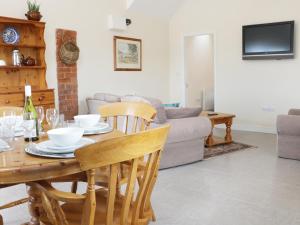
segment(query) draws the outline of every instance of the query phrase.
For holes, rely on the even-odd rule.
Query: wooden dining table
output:
[[[42,180],[49,180],[82,172],[78,163],[75,158],[71,159],[57,159],[34,156],[27,154],[24,150],[27,143],[21,138],[19,138],[11,143],[13,150],[4,152],[0,152],[0,188],[13,184],[26,184],[29,199],[28,202],[28,206],[31,219],[27,224],[32,225],[36,225],[40,224],[39,217],[40,200],[38,191],[34,187],[30,185],[30,182]],[[109,133],[89,136],[88,137],[98,142],[125,135],[124,133],[115,130]],[[47,140],[47,136],[40,138],[39,142]]]

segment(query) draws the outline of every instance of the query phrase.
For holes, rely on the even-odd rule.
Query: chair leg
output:
[[[155,222],[156,222],[156,217],[152,206],[150,202],[150,204],[152,215],[152,221]]]
[[[0,225],[3,225],[3,219],[1,215],[0,216]]]
[[[155,222],[156,220],[155,212],[154,212],[151,202],[150,203],[150,208],[151,218],[152,222]],[[137,180],[138,180],[138,184],[141,185],[142,180],[141,177],[138,177]]]

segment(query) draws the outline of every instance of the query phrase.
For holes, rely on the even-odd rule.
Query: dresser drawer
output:
[[[41,105],[54,104],[54,95],[53,91],[36,91],[32,93],[33,104],[36,105]]]
[[[25,99],[24,98],[24,94],[22,93],[15,93],[11,94],[0,94],[0,105],[3,106],[16,106],[23,107]]]

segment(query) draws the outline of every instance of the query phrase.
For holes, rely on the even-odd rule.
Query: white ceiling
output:
[[[128,10],[134,11],[153,16],[167,19],[171,18],[171,17],[176,10],[181,4],[181,3],[186,0],[131,0],[130,3]]]

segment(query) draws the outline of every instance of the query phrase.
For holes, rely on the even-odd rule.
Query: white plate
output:
[[[27,147],[25,148],[25,152],[32,155],[44,157],[51,158],[67,158],[65,159],[71,158],[75,158],[74,153],[59,154],[47,153],[41,151],[37,149],[35,144],[34,143],[31,147]]]
[[[98,131],[106,129],[110,126],[109,125],[108,123],[100,123],[96,124],[96,125],[92,127],[87,127],[83,129],[87,132],[89,132]]]
[[[65,146],[63,147],[55,146],[50,140],[38,143],[37,145],[36,143],[36,149],[44,153],[51,154],[59,154],[72,153],[77,149],[90,144],[95,143],[95,141],[91,139],[87,138],[81,138],[79,142],[76,145],[72,146]]]
[[[108,133],[114,130],[113,129],[113,128],[109,126],[107,128],[103,129],[95,130],[91,130],[87,131],[87,130],[84,131],[84,135],[90,135],[103,134]]]

